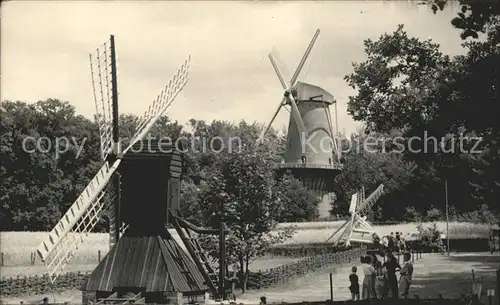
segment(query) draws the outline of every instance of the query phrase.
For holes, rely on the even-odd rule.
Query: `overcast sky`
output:
[[[95,111],[89,67],[89,54],[114,33],[118,56],[120,112],[141,115],[147,106],[157,95],[188,54],[193,55],[189,83],[166,114],[183,124],[191,118],[208,120],[219,119],[237,122],[241,120],[265,122],[269,121],[282,95],[281,86],[266,56],[275,46],[289,70],[293,71],[317,27],[322,32],[299,80],[320,85],[335,96],[338,101],[340,130],[353,133],[359,124],[351,119],[346,112],[347,96],[354,94],[342,78],[352,71],[351,62],[364,60],[362,41],[367,38],[375,39],[385,32],[392,32],[402,22],[410,35],[422,38],[431,38],[440,44],[444,52],[454,55],[461,52],[459,33],[449,23],[458,8],[450,7],[435,16],[428,6],[405,1],[383,2],[374,1],[286,2],[178,2],[148,1],[104,2],[78,1],[70,2],[14,1],[1,4],[1,99],[32,102],[48,98],[57,98],[71,102],[81,114],[91,117]],[[288,124],[288,112],[283,110],[273,126],[280,128]]]

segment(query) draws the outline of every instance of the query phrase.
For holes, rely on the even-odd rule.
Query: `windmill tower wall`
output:
[[[293,116],[290,116],[287,140],[287,149],[284,157],[285,163],[298,164],[306,163],[311,166],[326,167],[331,167],[334,159],[332,143],[333,136],[330,127],[329,119],[327,113],[329,114],[329,106],[332,102],[316,101],[300,101],[297,105],[307,131],[307,135],[299,133],[297,125]]]
[[[322,200],[319,209],[321,217],[329,216],[331,196],[324,196],[332,193],[334,178],[342,168],[340,161],[340,152],[334,143],[332,127],[332,123],[328,106],[336,102],[332,94],[318,86],[297,81],[316,41],[320,33],[320,29],[317,29],[303,56],[291,78],[285,78],[279,65],[279,56],[273,51],[268,55],[272,66],[285,92],[271,121],[263,132],[259,140],[261,142],[280,110],[285,105],[291,106],[291,110],[286,151],[282,163],[277,166],[277,174],[280,175],[287,171],[291,171],[294,176],[302,181],[304,185],[316,194]]]
[[[320,87],[304,83],[299,82],[295,89],[294,96],[297,101],[297,107],[305,127],[305,131],[302,135],[298,129],[295,117],[291,115],[289,121],[289,125],[287,139],[287,147],[284,156],[283,163],[278,165],[279,172],[283,173],[289,170],[293,175],[304,183],[304,186],[314,193],[320,200],[319,211],[319,218],[329,217],[330,203],[334,185],[334,179],[342,167],[338,162],[338,157],[335,153],[334,145],[335,137],[332,128],[332,123],[330,115],[330,106],[334,101],[333,96]]]

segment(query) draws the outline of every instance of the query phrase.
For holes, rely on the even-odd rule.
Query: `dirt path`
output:
[[[474,269],[477,280],[483,283],[484,289],[495,288],[495,270],[500,267],[500,256],[487,253],[464,253],[462,254],[453,254],[449,257],[441,254],[423,254],[423,258],[414,262],[415,271],[413,284],[410,290],[410,295],[418,294],[421,298],[436,297],[441,293],[445,298],[456,297],[470,291],[472,278],[471,270]],[[345,266],[338,268],[328,268],[321,272],[313,273],[299,279],[290,280],[288,284],[272,288],[247,292],[242,298],[246,299],[255,300],[262,296],[266,296],[269,303],[286,301],[290,302],[313,301],[319,301],[329,299],[330,295],[329,288],[329,272],[333,272],[334,300],[347,300],[350,296],[348,288],[349,283],[348,278],[351,266]],[[51,301],[77,303],[81,302],[81,291],[69,291],[50,295]],[[26,302],[39,300],[44,296],[28,296],[13,298],[2,298],[2,302],[17,303],[22,299]]]
[[[483,283],[483,289],[495,288],[495,270],[500,267],[500,256],[484,253],[475,253],[473,254],[453,254],[449,257],[442,254],[423,254],[422,258],[414,262],[415,271],[412,286],[410,290],[410,295],[418,294],[421,298],[436,297],[441,294],[446,298],[457,297],[464,293],[468,293],[471,288],[472,274],[470,270],[474,269],[477,280]],[[334,300],[346,300],[350,298],[348,275],[349,276],[351,265],[316,273],[310,274],[303,278],[292,280],[287,284],[269,289],[265,289],[258,291],[251,291],[245,294],[245,297],[252,298],[263,296],[267,297],[268,302],[279,302],[283,301],[298,302],[305,300],[314,301],[330,299],[329,277],[328,273],[333,272],[333,288]]]

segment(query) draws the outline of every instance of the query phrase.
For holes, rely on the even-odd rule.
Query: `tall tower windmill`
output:
[[[284,69],[278,66],[276,55],[271,52],[268,56],[282,86],[285,91],[271,120],[259,139],[259,143],[262,142],[271,125],[282,108],[289,107],[291,114],[289,120],[286,151],[283,162],[277,165],[278,173],[283,173],[289,170],[296,177],[303,182],[305,186],[320,198],[329,193],[333,192],[333,178],[343,168],[340,162],[341,152],[333,130],[329,107],[336,102],[332,94],[318,86],[297,81],[302,69],[320,33],[319,28],[315,33],[299,64],[288,83],[283,75]]]
[[[179,207],[180,184],[183,173],[183,156],[178,148],[155,141],[150,141],[144,145],[143,138],[176,98],[188,81],[190,61],[189,56],[138,121],[134,135],[124,150],[120,148],[118,125],[118,95],[114,35],[109,40],[90,55],[92,76],[101,144],[101,152],[104,163],[95,176],[49,234],[43,240],[37,249],[37,253],[48,268],[51,281],[54,282],[70,261],[100,219],[107,214],[110,218],[110,251],[91,274],[82,289],[84,303],[109,298],[116,300],[132,294],[130,300],[135,302],[160,303],[178,293],[186,295],[203,295],[207,290],[217,294],[214,273],[191,231],[203,234],[217,234],[219,230],[205,230],[195,227],[181,218]],[[167,228],[173,226],[177,231],[187,252],[175,241]]]

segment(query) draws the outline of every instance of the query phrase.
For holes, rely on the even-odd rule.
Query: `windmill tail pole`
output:
[[[113,129],[112,133],[113,143],[113,149],[110,155],[111,159],[110,161],[114,162],[120,153],[119,126],[118,92],[117,83],[116,51],[115,44],[114,35],[110,35],[111,76],[112,110],[112,125]],[[112,182],[117,192],[117,197],[114,204],[115,208],[112,216],[110,215],[114,223],[113,231],[110,226],[110,247],[114,246],[118,240],[120,236],[121,221],[120,217],[121,199],[121,186],[119,173],[113,177],[113,182]]]
[[[119,122],[118,99],[117,77],[116,60],[116,53],[115,46],[114,35],[111,35],[110,38],[111,63],[111,71],[112,93],[112,114],[113,132],[114,152],[115,156],[118,155],[117,147],[119,142]]]
[[[219,294],[222,302],[225,298],[225,280],[226,276],[225,271],[226,267],[225,262],[226,264],[226,260],[225,237],[225,227],[224,216],[225,212],[224,208],[224,204],[222,201],[220,204],[220,209],[221,217],[220,222],[219,245],[220,249],[219,258]]]

